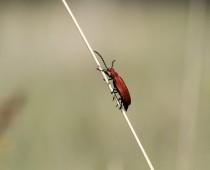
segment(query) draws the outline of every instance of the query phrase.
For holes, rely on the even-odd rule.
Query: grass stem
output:
[[[62,0],[63,3],[75,24],[84,41],[88,48],[99,69],[102,70],[100,63],[99,62],[95,55],[95,54],[86,38],[77,21],[69,7],[65,0]],[[143,154],[144,158],[146,159],[147,163],[151,170],[154,170],[154,168],[150,160],[145,151],[143,146],[140,141],[131,123],[127,115],[125,110],[122,107],[121,110],[126,121],[136,141]],[[108,80],[104,72],[102,71],[101,72],[102,74],[106,83],[112,93],[113,89]],[[115,94],[113,93],[115,99],[119,107],[119,105],[120,105],[118,100]]]

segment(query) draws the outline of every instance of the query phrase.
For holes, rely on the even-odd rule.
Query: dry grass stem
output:
[[[92,49],[86,38],[77,21],[69,7],[65,0],[62,0],[63,3],[75,24],[84,41],[88,48],[99,69],[102,70],[101,66]],[[126,121],[136,141],[143,154],[144,158],[146,159],[147,163],[151,170],[154,170],[154,168],[148,156],[143,147],[143,146],[140,141],[132,125],[127,116],[126,112],[122,107],[121,110]],[[102,74],[106,83],[112,93],[113,89],[108,80],[108,79],[103,71],[101,71]],[[120,105],[120,104],[115,94],[113,92],[113,95],[118,105],[119,107]]]

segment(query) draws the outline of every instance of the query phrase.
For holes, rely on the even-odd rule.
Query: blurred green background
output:
[[[120,111],[116,108],[109,91],[100,74],[96,69],[96,65],[64,6],[61,1],[25,1],[0,1],[0,128],[2,128],[0,135],[0,170],[56,170],[61,169],[84,170],[116,170],[149,169]],[[132,103],[128,110],[128,115],[147,153],[156,169],[167,170],[187,170],[208,169],[210,160],[210,123],[210,47],[210,13],[207,1],[117,1],[69,1],[68,2],[93,49],[97,50],[102,54],[109,67],[112,60],[116,58],[115,69],[122,76],[128,87],[132,97]],[[13,105],[24,98],[19,107]]]

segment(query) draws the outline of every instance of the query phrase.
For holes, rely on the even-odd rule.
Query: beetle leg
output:
[[[115,93],[115,94],[119,92],[116,91],[114,89],[111,93],[111,94]]]
[[[108,79],[112,79],[107,71],[104,71],[104,73],[110,78]]]
[[[118,93],[117,88],[114,88],[112,92],[111,93],[111,94],[116,93]]]
[[[96,68],[98,71],[102,71],[103,72],[109,77],[108,80],[109,81],[114,79],[109,75],[109,74],[106,69],[102,69]],[[104,79],[103,79],[104,81],[106,80]]]
[[[105,72],[107,70],[105,69],[95,68],[99,71],[101,71]]]
[[[109,78],[110,76],[106,69],[102,69],[96,68],[98,71],[103,71]]]
[[[119,107],[120,105],[119,109],[123,108],[122,107],[122,102],[121,98],[118,98],[119,103],[120,101]],[[116,108],[118,105],[117,103]]]
[[[121,99],[120,100],[120,105],[119,109],[122,109],[123,103]]]
[[[116,98],[119,102],[121,99],[122,98],[118,98],[117,95],[115,95],[113,96],[113,100]],[[115,93],[116,93],[116,92],[115,91]]]
[[[116,97],[117,99],[117,97],[114,93],[113,98],[113,102]],[[113,92],[110,93],[113,94]]]
[[[118,98],[118,101],[121,103],[120,100],[122,99]],[[120,106],[121,108],[121,104],[119,106],[117,103],[116,107]],[[120,109],[120,108],[119,107],[119,109]]]
[[[96,68],[98,71],[102,71],[103,72],[109,77],[108,81],[113,80],[113,79],[109,74],[106,69],[102,69]]]
[[[118,100],[119,104],[119,106],[117,103],[116,107],[120,106],[119,110],[120,109],[122,108],[122,99],[117,97],[116,95],[114,96],[113,97],[113,101],[116,97],[117,99],[115,100]]]

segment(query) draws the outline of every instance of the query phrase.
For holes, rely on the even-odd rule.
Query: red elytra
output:
[[[110,68],[107,67],[103,58],[97,51],[94,51],[102,60],[106,68],[107,69],[100,70],[99,68],[98,70],[105,72],[109,78],[109,80],[113,80],[113,82],[114,88],[112,93],[118,93],[120,97],[118,100],[120,100],[120,110],[122,107],[123,104],[125,110],[127,111],[128,107],[131,103],[131,99],[129,91],[126,85],[123,80],[113,68],[113,63],[114,65],[115,59],[112,63],[112,67]]]

